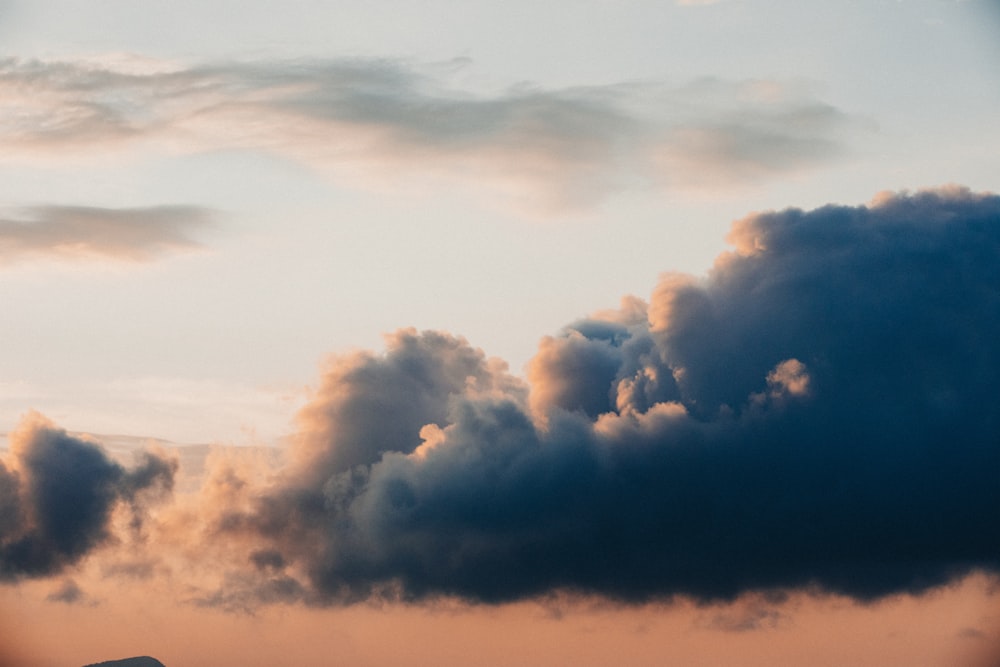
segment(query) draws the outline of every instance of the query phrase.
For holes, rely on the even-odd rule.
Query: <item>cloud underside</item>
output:
[[[109,259],[135,262],[152,260],[167,254],[194,250],[201,247],[190,232],[206,227],[211,221],[212,213],[207,209],[191,206],[168,206],[141,208],[110,208],[62,206],[41,206],[0,214],[0,264],[8,264],[29,258],[48,257],[67,259]]]
[[[384,353],[357,352],[332,360],[313,399],[303,410],[289,465],[265,480],[230,465],[216,467],[192,505],[162,512],[144,528],[157,554],[189,548],[201,591],[196,602],[239,610],[270,603],[344,604],[375,598],[418,602],[447,596],[493,604],[559,593],[593,595],[630,603],[684,596],[706,602],[796,590],[847,595],[859,600],[926,591],[976,571],[1000,575],[1000,419],[994,404],[1000,388],[1000,198],[954,187],[911,194],[882,194],[866,207],[832,206],[752,215],[735,223],[729,239],[735,250],[720,256],[706,278],[665,274],[648,301],[628,296],[619,308],[577,321],[542,341],[523,381],[462,339],[445,333],[402,330],[388,337]],[[48,466],[26,467],[24,454],[0,482],[0,500],[20,510],[0,516],[29,516],[30,482]],[[56,547],[65,543],[23,518],[0,530],[0,545],[42,534]],[[93,539],[67,543],[37,576],[53,574],[61,561],[78,558]],[[106,527],[105,508],[86,523]],[[121,471],[98,474],[97,479],[122,480]]]
[[[447,85],[448,67],[413,67],[399,62],[358,60],[228,63],[169,70],[129,70],[93,63],[6,60],[0,62],[0,135],[10,155],[85,157],[97,146],[103,156],[116,149],[154,145],[169,151],[194,152],[229,149],[264,151],[302,161],[347,180],[419,180],[429,176],[468,177],[533,210],[556,212],[590,207],[614,191],[629,187],[730,186],[825,163],[843,154],[862,124],[796,86],[767,81],[735,82],[705,78],[677,88],[654,82],[556,89],[521,86],[490,94],[476,94]]]

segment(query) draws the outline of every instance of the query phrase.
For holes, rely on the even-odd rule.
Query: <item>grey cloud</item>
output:
[[[619,312],[583,320],[545,342],[532,367],[531,393],[464,341],[440,333],[405,331],[390,339],[385,356],[361,355],[334,365],[316,402],[304,414],[300,462],[241,511],[234,510],[214,527],[219,536],[252,540],[256,554],[217,595],[245,603],[298,599],[314,604],[338,604],[375,597],[416,601],[447,595],[490,604],[566,591],[637,603],[680,595],[703,601],[728,600],[752,591],[770,596],[794,589],[848,595],[860,600],[925,591],[973,572],[1000,573],[1000,424],[994,404],[1000,384],[1000,197],[946,188],[914,194],[883,194],[870,204],[754,214],[735,224],[730,239],[736,249],[720,257],[706,279],[666,274],[641,318],[634,298]],[[774,621],[767,609],[747,618],[752,625]]]
[[[276,152],[354,176],[368,164],[416,175],[440,170],[453,177],[467,175],[513,193],[520,203],[549,210],[588,207],[621,188],[687,184],[733,185],[827,162],[845,152],[861,126],[858,120],[816,99],[801,87],[763,81],[734,82],[708,79],[677,87],[654,82],[554,89],[522,85],[488,95],[450,88],[439,73],[393,61],[364,60],[222,63],[175,69],[125,72],[92,63],[19,61],[0,61],[0,90],[9,92],[3,104],[14,112],[0,126],[0,135],[12,146],[42,154],[47,150],[101,145],[102,150],[139,141],[161,141],[171,150],[200,151],[221,148],[246,148]]]
[[[12,436],[12,454],[6,462],[0,461],[0,546],[0,580],[51,576],[76,563],[111,537],[111,516],[116,507],[123,506],[132,511],[132,528],[140,530],[145,503],[171,490],[176,463],[153,454],[145,454],[134,468],[128,470],[112,460],[96,445],[69,435],[35,414],[27,418]]]
[[[230,575],[219,589],[206,595],[193,598],[190,602],[199,607],[219,609],[229,612],[253,615],[260,605],[302,602],[306,595],[301,583],[294,578],[283,574],[263,576],[255,572],[256,576]]]
[[[617,316],[611,321],[600,319],[583,320],[565,327],[561,336],[543,338],[538,352],[529,364],[528,377],[532,383],[531,404],[536,414],[543,414],[554,406],[569,411],[581,411],[592,418],[620,408],[643,411],[655,403],[678,399],[677,387],[671,371],[661,360],[651,337],[635,334],[648,328],[644,303],[642,320],[628,322]]]
[[[974,627],[963,627],[957,634],[958,638],[966,639],[979,640],[986,639],[987,635],[980,630]]]
[[[788,621],[787,615],[780,610],[779,605],[786,600],[779,598],[774,600],[758,599],[751,598],[734,605],[730,609],[708,613],[704,618],[700,619],[698,624],[709,629],[725,632],[750,632],[765,629],[775,629]]]
[[[131,560],[122,562],[113,562],[106,566],[102,567],[102,576],[109,578],[118,577],[139,580],[147,580],[153,577],[157,570],[157,563],[151,560]]]
[[[68,579],[63,581],[59,588],[47,596],[46,600],[50,602],[59,602],[67,604],[81,604],[90,602],[90,598],[79,586],[73,579]]]
[[[718,119],[680,125],[672,130],[669,145],[663,152],[662,161],[667,169],[666,178],[678,180],[683,183],[704,185],[753,182],[801,167],[826,162],[843,154],[847,146],[840,135],[850,126],[843,113],[828,105],[804,104],[794,109],[729,114]]]
[[[212,214],[209,210],[192,206],[169,206],[118,209],[72,206],[41,206],[0,215],[0,262],[13,262],[27,257],[108,258],[130,261],[147,261],[168,253],[195,249],[201,246],[190,233],[211,223]]]

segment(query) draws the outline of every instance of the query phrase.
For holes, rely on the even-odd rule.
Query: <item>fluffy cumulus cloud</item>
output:
[[[176,466],[174,461],[153,453],[144,453],[134,468],[127,469],[114,461],[96,444],[69,435],[36,413],[27,417],[10,437],[12,453],[4,460],[0,460],[0,580],[51,576],[80,561],[98,546],[112,539],[112,517],[118,508],[126,509],[131,530],[142,531],[145,504],[171,490]],[[79,600],[83,595],[74,582],[66,585],[58,594],[59,599],[67,602]]]
[[[384,355],[356,354],[333,361],[311,405],[305,409],[294,462],[275,479],[255,488],[229,473],[206,526],[216,543],[242,544],[242,563],[205,603],[227,605],[298,600],[331,605],[375,597],[416,601],[446,596],[493,603],[561,592],[594,594],[629,603],[681,595],[707,601],[801,589],[872,599],[899,593],[920,593],[975,571],[1000,574],[1000,418],[994,404],[1000,388],[1000,197],[949,188],[880,196],[868,205],[758,213],[735,223],[730,238],[735,249],[719,257],[707,278],[665,274],[648,303],[628,297],[621,308],[576,322],[542,342],[525,385],[462,339],[435,332],[402,331],[389,338]]]
[[[0,213],[0,264],[13,262],[30,257],[95,258],[134,261],[148,261],[164,254],[195,249],[201,246],[191,237],[191,231],[206,227],[213,217],[209,210],[191,206],[170,206],[116,209],[73,206],[43,206],[9,212]]]
[[[860,126],[858,121],[796,86],[766,81],[737,82],[707,79],[676,87],[650,82],[558,89],[518,86],[492,93],[476,93],[448,85],[448,68],[411,66],[398,62],[362,60],[226,63],[184,67],[150,64],[126,67],[108,62],[0,61],[0,130],[9,157],[89,159],[97,145],[105,157],[111,150],[139,146],[186,152],[233,148],[267,151],[309,163],[345,179],[377,179],[390,172],[397,187],[401,176],[465,175],[534,210],[557,211],[591,206],[618,188],[688,184],[697,175],[699,186],[742,183],[826,162],[843,152]]]

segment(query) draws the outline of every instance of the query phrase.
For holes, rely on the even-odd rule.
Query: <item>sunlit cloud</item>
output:
[[[554,89],[522,85],[487,94],[450,87],[440,69],[421,68],[396,61],[356,60],[220,63],[192,67],[95,60],[64,62],[7,60],[0,63],[0,135],[8,149],[8,157],[81,160],[138,147],[184,153],[229,149],[264,151],[303,161],[344,182],[366,186],[419,184],[428,179],[457,179],[485,188],[524,209],[552,213],[591,208],[618,190],[634,188],[729,187],[825,164],[844,155],[866,124],[817,98],[801,86],[773,81],[698,80],[680,87],[654,82]]]

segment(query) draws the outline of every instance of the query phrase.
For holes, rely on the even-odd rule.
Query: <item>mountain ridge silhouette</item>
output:
[[[166,667],[158,660],[149,656],[138,656],[124,659],[106,661],[82,666],[84,667]]]

